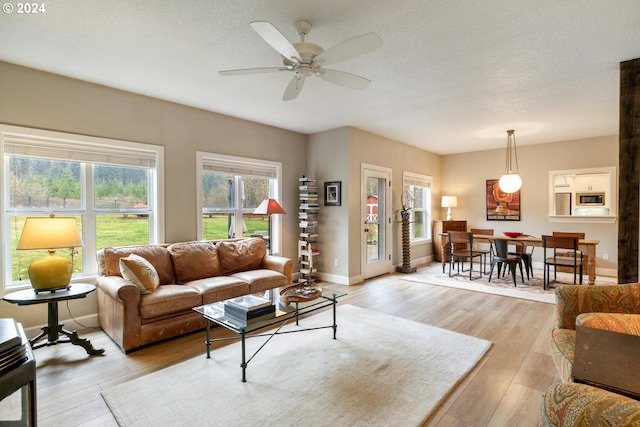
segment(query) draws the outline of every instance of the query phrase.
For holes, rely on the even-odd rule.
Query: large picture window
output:
[[[253,215],[254,211],[264,199],[273,198],[279,200],[280,186],[281,163],[262,160],[197,152],[197,165],[199,177],[198,200],[198,233],[200,239],[221,239],[248,236],[257,236],[266,237],[268,233],[268,217],[261,215]],[[272,216],[271,247],[274,253],[279,250],[280,230],[278,216]]]
[[[416,242],[431,239],[431,217],[432,179],[430,176],[407,172],[403,172],[403,192],[408,195],[410,210],[410,221],[411,225],[410,232],[410,238],[411,242]]]
[[[3,159],[1,176],[3,192],[2,204],[3,226],[2,272],[6,289],[28,286],[28,267],[31,262],[46,257],[47,251],[17,251],[16,247],[26,218],[30,216],[64,216],[76,218],[85,245],[72,254],[70,250],[57,250],[57,255],[73,257],[75,278],[97,275],[96,251],[103,247],[155,243],[163,238],[159,225],[162,210],[157,196],[162,172],[163,148],[152,145],[8,126],[0,126],[0,145]]]

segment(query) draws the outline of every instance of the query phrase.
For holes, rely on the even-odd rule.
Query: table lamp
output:
[[[27,217],[18,243],[17,250],[28,250],[47,249],[49,253],[48,257],[30,264],[28,271],[31,284],[35,291],[51,291],[68,287],[73,273],[73,251],[71,259],[60,257],[55,254],[55,249],[66,248],[72,249],[83,246],[76,219],[72,217],[56,217],[52,214],[48,217]]]
[[[441,207],[446,207],[447,209],[448,207],[446,220],[449,221],[453,219],[452,217],[452,213],[451,208],[453,207],[457,207],[457,196],[442,196],[441,205]]]
[[[279,203],[274,199],[265,199],[254,211],[253,213],[256,214],[268,215],[268,253],[271,254],[271,215],[276,214],[286,214],[286,213]]]

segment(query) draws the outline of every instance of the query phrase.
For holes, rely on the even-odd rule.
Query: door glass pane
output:
[[[385,180],[380,178],[367,177],[367,211],[366,216],[367,226],[366,224],[367,232],[367,262],[375,262],[384,259],[384,241],[384,228],[385,224],[384,219],[384,212]]]

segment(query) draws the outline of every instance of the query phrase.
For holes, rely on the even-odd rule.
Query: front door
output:
[[[363,229],[362,238],[363,246],[362,254],[363,275],[365,279],[391,272],[390,245],[391,218],[390,195],[390,182],[391,170],[387,168],[362,164],[362,217]]]

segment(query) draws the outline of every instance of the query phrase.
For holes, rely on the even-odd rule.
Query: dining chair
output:
[[[527,280],[534,277],[533,270],[533,263],[532,265],[533,253],[535,247],[531,245],[527,245],[526,242],[520,242],[520,245],[515,245],[514,250],[509,252],[510,255],[517,255],[521,257],[524,265],[526,274],[527,276]],[[535,238],[535,236],[523,234],[522,237],[530,237]]]
[[[489,257],[493,257],[493,247],[490,243],[478,242],[475,243],[477,252],[482,253],[483,255],[483,273],[488,274],[487,268],[488,264],[487,259]],[[471,228],[469,231],[474,235],[494,236],[494,229]]]
[[[462,271],[464,271],[464,261],[468,260],[470,264],[469,269],[469,279],[474,280],[482,277],[482,253],[481,253],[474,249],[473,239],[473,235],[471,232],[461,231],[448,231],[448,236],[450,253],[449,266],[449,277],[452,277],[452,275],[454,261],[457,265],[457,275],[460,275],[460,262],[463,266]],[[480,276],[473,276],[473,266],[474,258],[478,258],[480,262],[480,266],[479,270]]]
[[[509,265],[509,270],[513,279],[514,286],[517,286],[516,279],[516,265],[519,266],[522,282],[524,285],[524,277],[522,265],[522,258],[516,254],[510,254],[508,250],[509,244],[522,247],[525,245],[520,242],[510,242],[505,239],[500,239],[492,238],[494,239],[489,239],[494,249],[494,255],[491,262],[491,266],[489,274],[489,283],[491,280],[495,265],[498,264],[498,279],[500,274],[503,264]],[[520,247],[517,251],[521,251]]]
[[[579,237],[573,236],[555,236],[543,235],[542,238],[544,254],[544,279],[543,284],[545,291],[550,283],[550,267],[554,266],[554,281],[557,280],[557,267],[566,267],[572,269],[574,277],[573,283],[576,284],[578,271],[579,271],[579,283],[582,284],[583,276],[583,253],[578,248]],[[562,251],[570,256],[559,256],[557,249],[564,249],[570,251]],[[552,256],[548,256],[548,250],[552,250]]]

